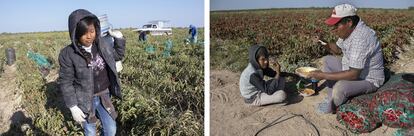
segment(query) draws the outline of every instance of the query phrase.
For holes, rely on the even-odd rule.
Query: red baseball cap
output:
[[[353,6],[349,4],[342,4],[335,6],[335,7],[332,12],[331,17],[326,20],[325,21],[326,24],[331,26],[334,25],[340,21],[343,17],[352,16],[356,15],[356,13],[357,9]]]

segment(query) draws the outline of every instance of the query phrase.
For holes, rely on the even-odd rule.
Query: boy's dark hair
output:
[[[265,56],[263,57],[268,58],[268,53],[265,47],[260,47],[262,48],[259,48],[255,56],[256,60],[258,60],[260,56]]]
[[[338,23],[339,24],[345,24],[349,22],[350,21],[352,21],[352,27],[355,27],[358,23],[360,19],[359,16],[355,15],[353,16],[348,16],[341,19]]]
[[[82,49],[82,45],[79,44],[80,39],[88,30],[88,26],[90,25],[94,25],[96,31],[95,42],[96,42],[99,36],[98,30],[98,26],[97,21],[95,18],[90,17],[86,17],[86,18],[81,19],[78,23],[76,27],[75,37],[78,42],[78,44],[77,45],[80,50],[82,54],[85,58],[88,64],[91,62],[92,56],[92,55],[83,48]]]

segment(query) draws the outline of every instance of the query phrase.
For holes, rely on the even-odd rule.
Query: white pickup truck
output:
[[[170,36],[172,33],[172,29],[169,27],[165,27],[165,24],[170,21],[162,20],[158,20],[154,21],[150,21],[148,24],[143,25],[142,28],[139,28],[132,31],[137,31],[139,33],[143,31],[150,31],[148,32],[152,35],[165,35],[163,34],[168,33]]]

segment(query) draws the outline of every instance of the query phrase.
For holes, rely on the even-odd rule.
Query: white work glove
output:
[[[119,31],[116,30],[112,31],[112,29],[108,29],[110,30],[108,31],[110,35],[116,38],[122,38],[123,36],[123,34]]]
[[[74,106],[70,108],[71,113],[73,118],[77,123],[82,124],[80,123],[87,121],[85,120],[86,116],[78,106]]]
[[[122,65],[122,61],[116,61],[116,71],[119,72],[123,69]]]

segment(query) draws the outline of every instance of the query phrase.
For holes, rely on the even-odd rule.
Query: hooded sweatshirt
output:
[[[116,72],[115,63],[116,60],[120,60],[124,57],[125,47],[125,40],[116,38],[114,40],[116,46],[111,47],[110,43],[106,42],[99,37],[100,31],[100,25],[97,17],[88,11],[83,9],[79,9],[71,13],[68,20],[69,34],[71,40],[71,44],[62,49],[59,55],[59,62],[60,66],[58,82],[59,87],[66,105],[69,108],[73,106],[78,106],[84,113],[91,113],[91,104],[95,88],[95,80],[93,67],[89,66],[82,53],[77,45],[79,43],[75,37],[77,23],[84,18],[89,17],[93,18],[97,21],[95,23],[96,38],[92,46],[95,46],[100,51],[100,55],[107,65],[106,69],[109,80],[109,90],[112,95],[120,99],[122,98],[121,94],[119,78]]]
[[[248,66],[244,69],[240,77],[240,84],[239,82],[241,95],[245,98],[245,102],[248,103],[252,103],[256,97],[257,94],[260,93],[272,94],[275,92],[278,85],[278,79],[273,79],[266,81],[263,79],[265,75],[270,77],[274,77],[277,73],[272,69],[268,67],[265,69],[261,69],[259,64],[257,60],[256,61],[256,56],[259,49],[262,48],[266,50],[266,55],[264,56],[268,57],[268,53],[266,48],[263,46],[259,45],[255,45],[249,48],[249,62]]]

